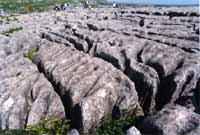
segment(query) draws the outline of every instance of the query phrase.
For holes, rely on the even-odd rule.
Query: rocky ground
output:
[[[90,133],[94,128],[99,126],[103,119],[111,115],[121,117],[128,114],[132,114],[132,116],[145,116],[135,125],[142,134],[159,135],[200,135],[200,56],[199,33],[199,18],[200,14],[197,7],[177,8],[159,8],[145,7],[143,8],[126,8],[122,9],[100,8],[93,11],[77,8],[62,12],[51,11],[42,13],[35,13],[15,16],[15,19],[5,20],[5,18],[1,18],[0,33],[0,129],[12,129],[25,128],[29,125],[37,124],[44,115],[46,118],[53,117],[68,117],[72,122],[72,127],[77,129],[81,132]],[[37,52],[33,61],[27,58],[27,54],[35,48]],[[140,134],[133,126],[127,131],[127,135]]]

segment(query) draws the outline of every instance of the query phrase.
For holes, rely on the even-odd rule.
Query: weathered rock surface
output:
[[[197,91],[196,98],[197,98],[198,102],[197,105],[200,106],[200,100],[199,101],[198,99],[200,99],[200,80],[199,80],[197,84]],[[200,112],[200,108],[196,111],[199,112]]]
[[[137,88],[140,99],[141,104],[143,107],[145,111],[150,112],[155,111],[156,107],[156,97],[158,90],[158,88],[160,84],[159,78],[157,72],[152,68],[148,66],[141,63],[138,63],[134,61],[130,61],[130,65],[127,69],[125,73],[130,77],[130,79],[134,81],[136,85],[136,90]]]
[[[29,125],[37,124],[43,117],[47,118],[52,117],[61,117],[59,118],[65,117],[65,113],[63,105],[60,98],[54,90],[51,84],[46,79],[43,74],[39,73],[38,68],[27,59],[23,58],[19,59],[15,59],[15,56],[10,56],[5,59],[6,62],[10,62],[5,65],[3,69],[0,70],[0,129],[7,129],[7,128],[11,129],[24,128]]]
[[[69,135],[80,135],[78,131],[76,129],[72,129],[68,134]]]
[[[146,119],[144,121],[142,126],[140,130],[141,130],[143,134],[150,134],[169,135],[180,135],[184,134],[191,135],[198,135],[200,132],[200,115],[196,114],[193,112],[189,110],[184,107],[178,106],[170,106],[172,107],[167,107],[162,110],[156,114],[152,116],[150,116]]]
[[[181,68],[176,70],[173,74],[169,77],[168,82],[170,92],[172,92],[172,96],[170,98],[170,102],[174,102],[178,104],[182,105],[195,111],[199,110],[199,106],[198,103],[200,99],[200,98],[196,96],[199,92],[197,83],[200,77],[200,72],[199,74],[200,68],[200,62],[199,64],[200,59],[200,55],[190,55],[190,56],[186,58],[182,64]]]
[[[156,108],[158,109],[162,108],[165,104],[175,102],[179,97],[172,96],[179,91],[182,91],[181,88],[175,88],[172,82],[169,82],[170,78],[179,77],[176,73],[182,70],[182,72],[186,73],[184,65],[188,58],[193,57],[192,59],[199,59],[199,35],[195,33],[194,27],[199,21],[195,19],[199,14],[194,15],[194,17],[189,17],[191,13],[193,15],[193,10],[189,9],[183,10],[184,8],[177,11],[163,8],[159,10],[154,14],[155,10],[150,8],[144,9],[146,14],[148,11],[149,15],[145,15],[137,8],[135,9],[125,9],[118,13],[120,17],[116,18],[111,18],[103,19],[101,15],[94,15],[99,19],[97,20],[91,13],[89,18],[84,18],[86,16],[83,12],[83,18],[81,19],[74,23],[69,22],[67,26],[61,30],[57,31],[43,33],[43,38],[50,40],[52,42],[62,43],[66,45],[75,47],[78,50],[90,54],[91,56],[98,57],[113,64],[114,66],[122,71],[135,83],[136,89],[139,95],[139,99],[143,104],[143,109],[147,112],[153,112]],[[197,109],[196,103],[198,99],[194,98],[196,91],[196,83],[199,77],[197,72],[195,72],[195,77],[193,83],[195,85],[188,85],[188,91],[192,90],[191,94],[194,100],[190,108]],[[198,61],[195,66],[191,66],[192,70],[198,71]],[[141,19],[144,19],[144,26],[140,27]],[[108,16],[113,14],[107,12],[103,14]],[[186,79],[181,83],[187,85],[187,81]],[[138,12],[133,12],[133,10],[139,10]],[[160,16],[154,15],[159,13],[160,11]],[[189,66],[193,62],[189,61]],[[166,87],[168,83],[171,85],[168,85],[169,89]],[[174,13],[172,18],[168,17],[173,15],[171,14]],[[184,13],[180,14],[182,10]],[[181,104],[187,104],[186,102]],[[191,75],[192,73],[187,72]]]
[[[41,46],[37,54],[36,58],[36,62],[41,70],[42,70],[51,82],[53,82],[67,107],[66,109],[69,109],[69,115],[74,123],[74,124],[79,125],[77,128],[82,128],[84,132],[88,132],[92,127],[96,127],[106,116],[111,115],[125,115],[124,112],[126,111],[132,113],[139,113],[140,109],[138,102],[138,97],[135,88],[134,84],[125,75],[115,68],[110,64],[100,59],[91,57],[72,48],[64,45],[52,44],[46,47],[46,45]]]
[[[141,106],[147,117],[146,121],[151,121],[152,118],[155,129],[166,135],[168,129],[172,126],[173,130],[168,133],[177,134],[199,134],[199,126],[193,126],[200,123],[196,118],[199,116],[200,110],[200,56],[199,33],[199,15],[198,7],[173,8],[155,7],[149,7],[113,9],[104,7],[96,9],[92,12],[85,9],[73,9],[66,12],[53,12],[53,11],[16,16],[17,20],[0,24],[0,122],[1,128],[23,128],[27,125],[37,123],[43,114],[47,117],[53,114],[56,116],[63,116],[64,112],[72,120],[73,126],[82,129],[87,132],[99,125],[102,120],[110,115],[115,115],[120,116],[128,113],[121,111],[126,110],[137,114]],[[24,55],[32,48],[39,50],[35,64],[24,58]],[[174,112],[178,116],[183,113],[183,120],[177,120],[178,126],[172,121],[168,120]],[[7,32],[22,26],[22,30],[9,33]],[[33,92],[39,95],[34,97]],[[62,113],[62,115],[57,115],[57,112]],[[166,118],[167,124],[163,124]],[[5,104],[10,107],[5,108]],[[177,107],[167,107],[175,105]],[[34,111],[35,107],[39,111]],[[164,113],[169,111],[169,115]],[[157,118],[158,114],[162,118]],[[21,100],[16,100],[20,97]],[[56,104],[55,109],[53,104]],[[158,120],[161,124],[157,123]],[[188,129],[187,131],[182,128]]]
[[[126,131],[126,135],[141,135],[140,131],[135,127],[133,126]]]

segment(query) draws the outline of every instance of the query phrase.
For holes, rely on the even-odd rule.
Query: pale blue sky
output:
[[[140,3],[149,4],[153,4],[168,5],[188,5],[199,4],[199,0],[109,0],[107,1],[111,1],[123,3]]]

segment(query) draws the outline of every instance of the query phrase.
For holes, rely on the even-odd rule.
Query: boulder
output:
[[[185,53],[180,49],[172,47],[165,45],[161,45],[158,44],[154,45],[149,45],[144,48],[141,54],[141,58],[142,62],[154,68],[158,73],[160,77],[161,78],[165,77],[171,74],[179,65],[183,60],[185,56]]]
[[[200,109],[199,105],[198,107],[199,98],[196,98],[199,92],[198,87],[198,81],[200,77],[200,72],[199,74],[200,68],[200,56],[199,54],[195,54],[193,55],[189,55],[184,61],[182,65],[172,76],[173,76],[171,80],[170,82],[169,80],[169,88],[172,93],[170,100],[171,103],[174,102],[191,109],[191,110],[196,111]]]
[[[16,59],[16,55],[10,55],[9,58],[3,59],[8,62],[3,64],[5,64],[3,69],[0,69],[0,129],[8,129],[6,128],[13,129],[24,128],[29,125],[33,125],[39,123],[42,118],[58,117],[61,118],[65,117],[65,110],[60,98],[52,86],[44,76],[44,75],[40,73],[35,65],[31,63],[28,59],[22,58]]]
[[[36,63],[39,67],[39,68],[45,75],[54,85],[57,89],[57,91],[62,98],[63,103],[68,110],[68,114],[71,119],[73,124],[77,129],[81,130],[85,133],[87,133],[100,124],[101,121],[110,115],[118,116],[125,115],[128,113],[131,113],[135,115],[142,115],[140,106],[138,102],[138,96],[133,82],[126,76],[121,72],[115,68],[110,64],[100,59],[91,57],[71,47],[67,47],[61,44],[53,44],[49,45],[42,45],[37,53],[36,59]]]
[[[130,79],[135,83],[136,89],[138,93],[140,101],[141,106],[142,106],[144,111],[148,113],[155,111],[156,103],[156,97],[160,83],[159,77],[157,73],[153,68],[142,63],[139,63],[133,60],[130,60],[130,64],[127,68],[125,72]]]
[[[140,131],[135,127],[134,126],[130,127],[126,132],[126,135],[141,135]]]
[[[70,135],[80,135],[77,129],[73,129],[67,134]]]
[[[140,126],[140,131],[142,131],[142,134],[146,134],[163,135],[180,135],[184,134],[197,135],[200,133],[200,115],[195,113],[192,111],[184,107],[177,105],[176,106],[172,106],[164,108],[159,112],[158,111],[155,115],[149,116],[144,120]]]

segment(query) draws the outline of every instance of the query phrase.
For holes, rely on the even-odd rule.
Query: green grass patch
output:
[[[70,124],[69,126],[70,121],[68,119],[64,118],[50,118],[48,119],[42,118],[39,124],[35,125],[29,126],[25,129],[8,130],[6,130],[0,131],[0,135],[40,135],[44,134],[53,135],[65,135],[69,130]]]
[[[21,1],[21,2],[17,0],[0,0],[0,8],[6,11],[6,12],[13,13],[22,14],[26,13],[24,7],[27,5],[29,5],[30,9],[30,13],[33,12],[41,12],[46,11],[50,9],[57,4],[60,4],[67,3],[73,6],[80,5],[78,4],[83,3],[83,0],[27,0]],[[96,4],[101,4],[106,3],[106,0],[96,0]]]
[[[34,61],[37,49],[35,48],[33,48],[29,50],[27,54],[25,54],[25,57],[32,61],[33,62]]]
[[[68,132],[70,128],[70,123],[69,125],[70,121],[68,119],[64,118],[60,119],[62,118],[55,118],[45,119],[46,118],[42,119],[40,123],[36,125],[30,126],[28,126],[26,130],[30,132],[33,132],[39,135],[45,134],[54,135],[64,135]]]
[[[2,33],[4,35],[9,36],[9,34],[11,34],[15,32],[19,31],[23,29],[22,27],[19,27],[10,29],[9,30]]]
[[[132,126],[136,124],[136,120],[135,117],[129,116],[125,116],[127,117],[123,117],[118,119],[112,119],[104,121],[102,125],[94,131],[93,135],[125,135],[126,130]]]
[[[11,15],[12,16],[7,17],[4,17],[0,18],[0,24],[9,24],[9,23],[14,21],[18,21],[18,19],[16,17]]]
[[[29,5],[30,9],[29,11],[32,12],[42,12],[48,10],[48,9],[56,4],[60,4],[64,3],[75,4],[75,1],[73,0],[41,0],[36,1],[30,0],[27,2],[20,2],[16,0],[0,0],[0,8],[1,8],[8,12],[13,13],[25,13],[25,10],[24,9],[25,5]]]
[[[50,118],[48,119],[42,118],[39,124],[29,126],[25,129],[13,130],[4,131],[0,131],[0,135],[40,135],[44,134],[53,135],[66,135],[70,130],[70,120],[69,120],[65,118]],[[102,125],[96,129],[94,129],[94,132],[90,135],[125,135],[127,129],[136,124],[136,118],[134,117],[128,116],[117,119],[108,119],[102,123]],[[85,133],[84,135],[86,135]]]
[[[37,133],[27,131],[23,129],[18,129],[14,130],[8,130],[0,131],[0,135],[37,135]]]

